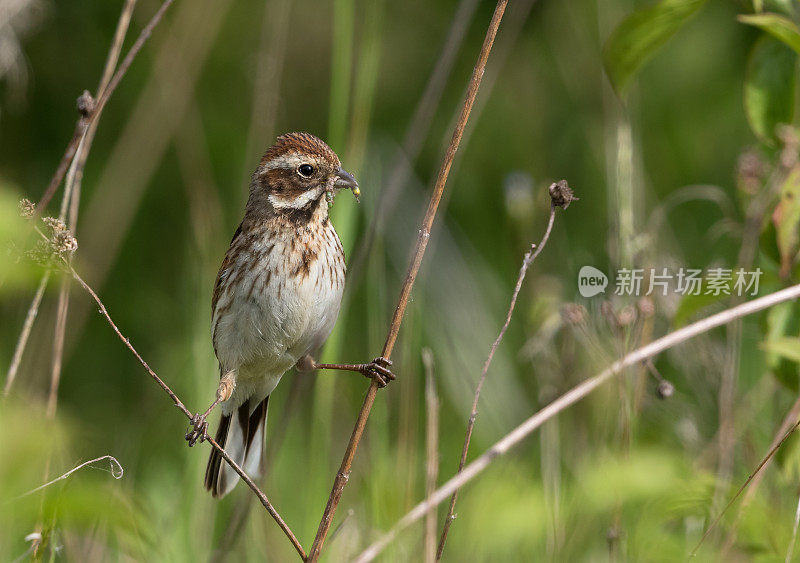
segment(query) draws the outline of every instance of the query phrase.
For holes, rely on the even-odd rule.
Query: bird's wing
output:
[[[234,246],[234,244],[242,232],[242,224],[240,223],[233,236],[230,244],[216,277],[212,298],[212,317],[216,310],[218,301],[222,291],[223,283],[222,283],[228,272],[228,270],[232,262],[231,250]]]

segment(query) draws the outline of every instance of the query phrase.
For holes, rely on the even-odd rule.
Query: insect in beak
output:
[[[333,187],[340,189],[350,189],[353,193],[357,201],[359,201],[360,191],[357,181],[352,175],[340,167],[336,173],[336,180]]]

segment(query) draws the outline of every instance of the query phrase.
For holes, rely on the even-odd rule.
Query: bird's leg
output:
[[[233,371],[229,371],[222,376],[216,393],[216,398],[205,412],[201,414],[197,412],[190,420],[190,426],[186,433],[185,438],[191,448],[198,440],[202,443],[206,439],[208,426],[207,417],[218,404],[227,400],[231,397],[235,384]]]
[[[308,371],[325,369],[356,372],[376,381],[380,387],[384,387],[396,377],[390,369],[392,362],[387,358],[379,357],[369,363],[361,364],[341,364],[317,363],[311,356],[307,355],[297,362],[297,367],[303,371]]]

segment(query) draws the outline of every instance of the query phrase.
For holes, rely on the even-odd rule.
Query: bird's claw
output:
[[[190,426],[186,433],[185,438],[190,448],[199,441],[202,443],[206,440],[208,424],[204,415],[197,413],[190,420]]]
[[[395,374],[389,369],[392,365],[392,361],[387,358],[379,357],[369,363],[362,365],[360,370],[363,375],[367,377],[375,380],[380,388],[384,387],[391,381],[395,380],[396,378]]]

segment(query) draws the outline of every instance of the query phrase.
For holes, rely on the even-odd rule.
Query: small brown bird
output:
[[[186,437],[190,446],[206,437],[206,417],[217,404],[221,404],[222,416],[215,439],[248,475],[255,476],[261,472],[268,398],[285,372],[295,365],[309,369],[337,369],[359,372],[383,385],[393,378],[388,359],[378,358],[369,364],[318,364],[309,356],[323,344],[331,332],[338,316],[345,280],[345,259],[341,243],[329,218],[328,207],[338,189],[351,189],[357,198],[360,192],[355,178],[342,168],[338,157],[323,141],[308,133],[290,133],[279,137],[274,145],[267,150],[252,177],[244,218],[235,233],[217,276],[212,299],[212,339],[220,370],[220,381],[216,399],[205,413],[195,415]],[[221,457],[216,450],[212,450],[205,475],[205,486],[217,498],[229,493],[238,481],[238,475]]]

